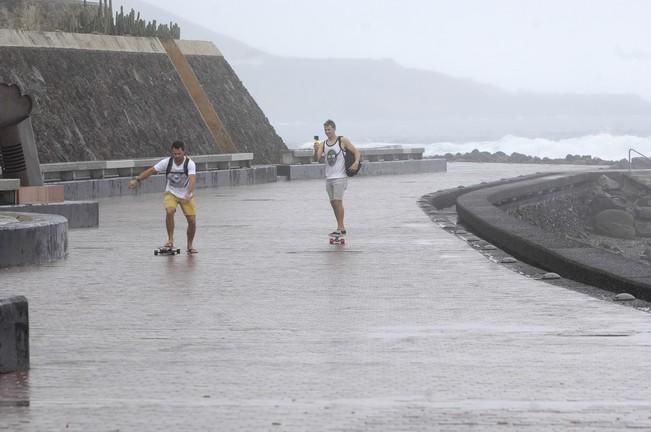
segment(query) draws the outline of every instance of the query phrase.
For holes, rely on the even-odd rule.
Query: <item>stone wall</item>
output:
[[[179,139],[185,141],[190,155],[221,153],[165,50],[158,39],[61,33],[25,32],[0,29],[0,82],[16,83],[35,100],[32,120],[41,163],[155,157],[167,154],[172,141]],[[279,162],[281,151],[287,148],[222,56],[194,55],[188,58],[196,74],[237,147],[237,151],[255,153],[255,163]]]
[[[65,20],[67,16],[77,13],[82,7],[81,1],[73,0],[0,0],[0,28],[14,28],[23,30],[54,31],[62,28],[62,24]],[[87,5],[93,7],[92,2]]]
[[[235,72],[223,56],[211,43],[191,41],[177,41],[179,47],[188,60],[204,90],[210,99],[214,108],[239,151],[254,153],[254,163],[280,163],[282,152],[288,149],[261,109],[237,76]]]

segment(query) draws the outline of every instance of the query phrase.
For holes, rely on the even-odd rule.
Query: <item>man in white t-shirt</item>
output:
[[[171,147],[172,156],[162,160],[137,176],[129,182],[129,188],[136,188],[138,184],[153,174],[165,173],[167,182],[163,201],[166,212],[166,225],[168,240],[165,246],[174,248],[174,220],[176,208],[180,205],[188,223],[187,234],[187,254],[194,254],[198,251],[192,247],[196,229],[196,207],[193,197],[196,181],[196,164],[185,155],[185,149],[183,141],[175,141]]]
[[[324,131],[327,137],[324,141],[314,143],[313,156],[313,161],[318,161],[324,156],[325,158],[326,189],[337,223],[337,229],[329,234],[332,237],[339,237],[347,234],[344,222],[344,215],[343,196],[347,186],[347,177],[344,152],[350,151],[355,157],[354,164],[349,168],[354,171],[358,169],[361,155],[359,151],[346,136],[337,136],[336,131],[336,125],[333,120],[327,120],[324,124]]]

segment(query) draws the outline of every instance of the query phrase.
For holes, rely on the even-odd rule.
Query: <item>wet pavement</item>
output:
[[[165,241],[161,197],[157,194],[101,201],[100,228],[70,231],[70,257],[50,265],[0,271],[0,296],[25,295],[30,302],[31,372],[0,376],[0,431],[461,431],[508,430],[517,431],[651,429],[651,314],[525,277],[487,259],[458,238],[435,226],[418,206],[417,200],[428,192],[560,167],[449,163],[447,173],[353,178],[345,198],[349,246],[329,246],[326,234],[335,227],[322,180],[304,181],[198,191],[197,256],[155,257],[152,250]],[[184,248],[185,221],[177,215],[177,246]]]

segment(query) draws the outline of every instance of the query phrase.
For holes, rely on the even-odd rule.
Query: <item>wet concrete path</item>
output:
[[[335,227],[322,180],[199,191],[197,256],[155,257],[152,250],[165,240],[159,194],[102,201],[100,228],[70,232],[70,255],[66,260],[45,266],[0,271],[0,297],[24,294],[30,301],[32,371],[27,375],[0,375],[0,431],[318,431],[510,430],[517,431],[651,429],[651,315],[527,278],[490,261],[431,222],[416,204],[422,194],[463,184],[467,185],[559,167],[482,164],[450,164],[448,173],[351,179],[345,201],[350,245],[344,248],[328,245],[327,233]],[[185,220],[177,216],[177,245],[184,247]]]

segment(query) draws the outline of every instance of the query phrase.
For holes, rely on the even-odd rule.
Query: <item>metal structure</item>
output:
[[[23,94],[17,85],[0,83],[0,158],[1,178],[19,179],[22,186],[42,186],[43,182],[37,150],[30,116],[33,106],[31,97]]]
[[[632,148],[629,148],[628,153],[628,164],[629,174],[631,173],[632,169],[632,153],[635,153],[642,157],[646,160],[650,162],[651,162],[651,159],[645,155],[636,150]]]

